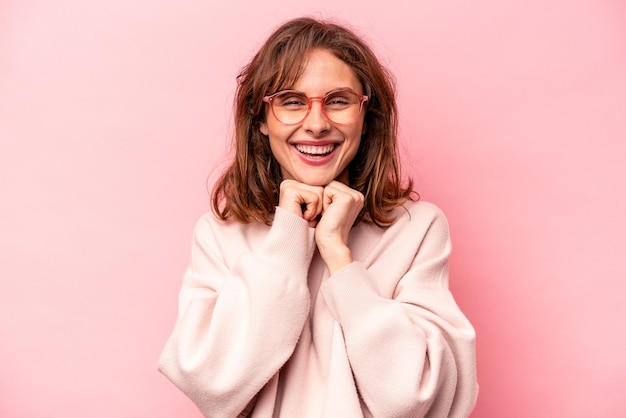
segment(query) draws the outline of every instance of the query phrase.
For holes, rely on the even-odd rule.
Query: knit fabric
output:
[[[467,417],[474,406],[477,394],[474,329],[458,307],[448,289],[448,260],[451,248],[447,222],[441,211],[431,203],[410,201],[394,211],[397,221],[385,229],[362,222],[352,229],[348,243],[355,261],[331,276],[316,248],[313,229],[304,220],[278,207],[271,226],[222,221],[210,213],[202,217],[195,228],[190,265],[185,275],[179,297],[178,319],[159,361],[159,370],[192,399],[206,417],[215,418],[245,416],[266,418],[275,417],[381,418],[398,417]]]

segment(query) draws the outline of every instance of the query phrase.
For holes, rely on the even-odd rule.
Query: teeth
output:
[[[335,147],[335,144],[330,144],[321,146],[307,145],[296,144],[296,149],[300,152],[306,154],[318,155],[322,155],[327,154],[333,151]]]

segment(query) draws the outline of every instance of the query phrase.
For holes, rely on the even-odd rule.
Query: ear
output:
[[[267,125],[268,124],[264,121],[260,123],[259,128],[260,131],[263,135],[268,136],[269,136],[269,131]]]

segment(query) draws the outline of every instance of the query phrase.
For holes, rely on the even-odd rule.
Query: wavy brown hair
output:
[[[366,197],[363,209],[355,224],[362,220],[384,226],[394,222],[389,212],[411,198],[413,182],[409,178],[406,185],[402,184],[397,152],[397,112],[394,80],[371,50],[353,31],[334,23],[305,17],[287,21],[274,32],[237,77],[238,84],[235,99],[235,153],[233,161],[216,183],[212,196],[213,211],[223,220],[231,218],[242,223],[257,221],[269,224],[279,200],[279,189],[282,178],[280,166],[272,154],[267,137],[260,132],[260,125],[266,118],[266,107],[262,97],[281,90],[291,88],[303,71],[310,51],[314,49],[326,49],[352,68],[370,99],[365,103],[364,130],[359,149],[348,169],[351,187],[361,192]]]

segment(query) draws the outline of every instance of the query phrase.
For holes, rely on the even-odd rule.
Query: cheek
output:
[[[362,115],[360,121],[360,122],[355,123],[353,134],[359,138],[361,138],[366,132],[366,124],[364,115]]]
[[[363,127],[358,128],[350,132],[351,138],[351,142],[348,153],[349,153],[349,161],[351,162],[354,158],[358,152],[362,141],[362,135],[364,134]]]
[[[355,148],[358,149],[360,145],[362,138],[365,133],[364,129],[364,125],[359,126],[361,127],[356,128],[352,131],[350,132],[350,136],[351,140],[353,143]]]
[[[261,132],[265,135],[269,137],[274,139],[279,140],[285,137],[291,129],[286,129],[286,127],[271,117],[268,117],[265,122],[261,123]]]
[[[345,158],[346,156],[347,163],[351,163],[357,154],[359,150],[361,142],[361,138],[359,134],[359,132],[354,132],[354,136],[351,139],[349,146],[346,151],[345,154]]]
[[[360,147],[360,140],[358,141],[356,141],[351,151],[350,160],[351,161],[352,161],[358,152]]]
[[[289,139],[294,132],[294,128],[285,126],[281,124],[272,123],[271,121],[267,121],[266,128],[268,139],[269,144],[272,151],[272,154],[276,157],[277,154],[285,154],[290,147],[289,143]]]

